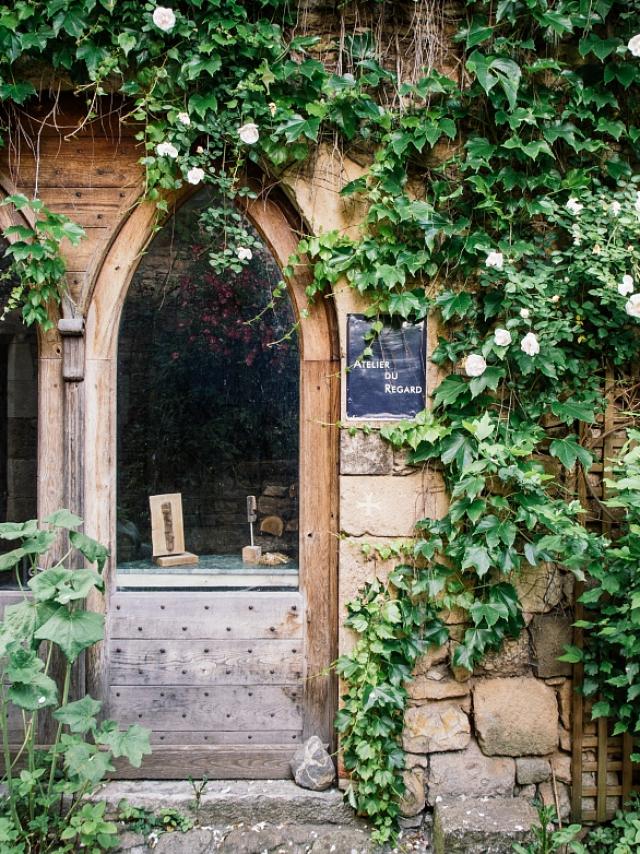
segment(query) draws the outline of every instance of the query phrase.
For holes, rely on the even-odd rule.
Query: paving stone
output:
[[[470,799],[444,800],[436,805],[434,816],[434,835],[433,842],[435,854],[512,854],[512,842],[527,842],[531,837],[530,830],[532,825],[537,822],[537,814],[533,807],[523,798],[501,798],[499,799]]]
[[[168,781],[147,780],[143,781],[112,781],[99,791],[97,799],[107,801],[109,814],[114,815],[120,800],[125,799],[133,806],[143,807],[153,812],[169,807],[177,809],[195,819],[202,825],[218,825],[243,823],[251,825],[261,821],[299,823],[335,824],[356,826],[360,824],[353,811],[344,801],[342,793],[336,788],[318,792],[302,789],[291,780],[211,781],[206,786],[197,812],[193,811],[194,790],[188,781]]]
[[[477,682],[474,687],[474,721],[483,753],[490,755],[523,756],[551,754],[558,746],[558,706],[555,690],[536,678],[516,677],[517,678],[484,679]]]

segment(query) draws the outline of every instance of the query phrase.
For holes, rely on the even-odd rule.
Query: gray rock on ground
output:
[[[306,789],[317,791],[322,791],[330,787],[335,779],[335,768],[332,760],[318,736],[311,736],[296,751],[290,763],[291,770],[296,784]]]

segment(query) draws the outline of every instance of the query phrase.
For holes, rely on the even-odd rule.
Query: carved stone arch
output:
[[[337,691],[334,677],[325,673],[337,653],[337,534],[338,530],[337,423],[339,416],[339,352],[337,328],[332,301],[322,300],[309,309],[305,290],[311,278],[309,266],[303,262],[286,281],[294,311],[299,321],[300,370],[300,588],[306,600],[306,674],[316,676],[306,682],[304,705],[304,734],[316,734],[333,744],[333,719],[337,705]],[[96,276],[87,309],[85,335],[84,426],[84,513],[86,533],[112,546],[116,539],[115,491],[116,487],[116,383],[118,332],[121,313],[133,275],[158,226],[156,207],[145,201],[133,209],[115,237]],[[300,219],[278,190],[243,203],[243,210],[261,236],[282,270],[297,246]],[[109,665],[105,649],[92,650],[87,662],[88,690],[95,696],[106,697]],[[105,611],[109,623],[109,600],[115,584],[114,566],[106,567],[106,597],[94,596],[89,605],[96,610]],[[197,190],[189,187],[169,200],[171,214]]]

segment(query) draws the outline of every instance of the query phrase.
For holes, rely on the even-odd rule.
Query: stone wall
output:
[[[451,653],[464,628],[456,614],[449,614],[451,639],[447,645],[428,652],[417,665],[414,680],[408,686],[410,700],[405,715],[403,746],[407,754],[406,793],[401,806],[405,824],[420,824],[424,812],[444,800],[487,797],[515,797],[557,804],[564,819],[569,815],[571,771],[570,742],[572,685],[571,666],[556,660],[571,637],[572,578],[549,565],[524,574],[516,584],[525,610],[526,626],[519,638],[508,641],[498,653],[490,654],[473,674],[450,665]],[[341,438],[341,502],[340,591],[342,620],[346,604],[366,581],[386,577],[394,563],[364,556],[362,545],[383,545],[411,535],[413,522],[422,515],[436,517],[446,510],[446,496],[440,477],[433,471],[412,469],[375,432],[343,430]],[[342,627],[340,644],[342,653],[354,642],[350,632]]]

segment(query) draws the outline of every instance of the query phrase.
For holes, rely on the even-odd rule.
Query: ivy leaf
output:
[[[69,726],[71,732],[78,733],[85,733],[96,726],[96,717],[103,704],[87,695],[80,700],[70,703],[56,710],[53,714],[54,718],[63,724]]]
[[[446,291],[437,296],[435,301],[436,305],[440,308],[444,322],[448,322],[453,317],[465,317],[473,306],[473,300],[471,294],[465,291],[458,292]]]
[[[576,420],[580,420],[591,424],[595,420],[594,406],[587,404],[568,400],[563,402],[557,400],[551,404],[551,409],[554,415],[561,418],[567,425]]]
[[[558,657],[559,661],[575,664],[584,660],[584,653],[582,649],[573,645],[565,645],[565,650],[564,654]]]
[[[29,520],[23,523],[18,523],[10,522],[0,523],[0,539],[9,540],[13,540],[34,535],[37,531],[37,520]]]
[[[123,32],[118,35],[117,41],[118,45],[122,50],[126,57],[132,49],[136,47],[139,39],[131,33]]]
[[[66,658],[71,662],[75,661],[80,653],[104,638],[104,615],[93,612],[76,611],[72,613],[65,608],[61,608],[35,632],[36,639],[53,641],[61,648]]]
[[[441,406],[446,407],[456,402],[461,395],[465,394],[468,390],[468,385],[465,379],[461,376],[453,374],[447,377],[441,382],[433,395],[434,404],[435,408]]]
[[[461,567],[463,569],[471,568],[475,570],[479,577],[483,577],[488,572],[492,565],[492,561],[487,548],[481,545],[473,545],[466,548],[462,562]]]
[[[286,141],[290,143],[294,142],[303,136],[312,141],[316,141],[318,134],[320,123],[320,118],[314,118],[304,119],[300,114],[295,114],[280,126],[279,130],[284,133]]]
[[[469,387],[472,399],[476,397],[487,388],[491,390],[496,390],[500,380],[504,377],[505,373],[504,368],[497,366],[488,366],[481,376],[472,378],[469,383]]]
[[[565,438],[552,441],[550,448],[551,455],[557,457],[564,466],[568,469],[572,469],[578,459],[586,471],[591,467],[593,460],[591,453],[580,445],[578,437],[573,434]]]

